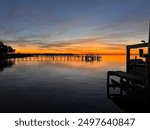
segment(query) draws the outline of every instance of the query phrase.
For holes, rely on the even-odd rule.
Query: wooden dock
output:
[[[107,96],[110,97],[114,95],[115,94],[111,94],[111,89],[109,88],[117,89],[115,88],[119,88],[120,90],[119,94],[116,95],[121,96],[123,93],[124,92],[127,94],[133,94],[138,97],[146,99],[150,99],[150,24],[149,26],[149,39],[147,43],[141,43],[133,45],[130,45],[126,46],[126,72],[120,71],[108,71],[107,74]],[[135,56],[135,59],[131,59],[131,49],[139,49],[139,55],[140,59],[137,59],[137,56]],[[143,48],[147,48],[148,52],[147,54],[144,54],[144,52]],[[145,60],[142,60],[143,59]]]
[[[121,96],[124,90],[127,94],[135,93],[133,94],[141,94],[138,96],[144,96],[144,93],[142,93],[146,90],[144,90],[146,83],[145,77],[136,75],[135,77],[133,74],[131,74],[121,71],[108,71],[107,76],[107,94],[108,98],[110,95],[111,97],[110,90],[111,87],[115,89],[116,88],[120,88],[120,92],[119,95]],[[116,80],[112,77],[116,77],[115,76],[119,78],[119,80]]]

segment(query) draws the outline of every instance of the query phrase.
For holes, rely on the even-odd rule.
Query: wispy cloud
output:
[[[90,42],[94,42],[99,40],[99,38],[88,38],[84,39],[77,39],[65,41],[58,41],[50,43],[47,43],[47,45],[42,45],[41,43],[41,46],[38,46],[42,48],[53,47],[63,47],[72,45],[76,45],[80,44],[81,45],[86,44]]]
[[[0,40],[1,40],[15,47],[18,49],[22,47],[27,48],[34,47],[39,50],[45,50],[50,48],[54,50],[58,50],[61,51],[66,49],[71,51],[78,50],[83,50],[91,48],[95,49],[96,48],[100,49],[101,48],[118,50],[116,48],[120,48],[127,44],[138,42],[143,39],[147,40],[148,25],[148,21],[150,12],[149,7],[150,1],[148,0],[140,1],[142,0],[113,0],[109,1],[105,0],[44,0],[12,0],[14,1],[6,0],[2,0],[0,6]]]

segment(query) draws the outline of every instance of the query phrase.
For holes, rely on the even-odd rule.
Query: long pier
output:
[[[67,54],[5,54],[7,55],[0,56],[0,60],[7,59],[15,59],[23,61],[83,61],[90,62],[97,61],[101,61],[101,57],[102,59],[101,55],[83,55]]]
[[[91,55],[93,56],[89,55],[32,55],[28,56],[22,57],[13,58],[11,59],[16,59],[18,61],[80,61],[85,62],[83,61],[87,62],[100,61],[101,61],[102,57],[99,55]]]

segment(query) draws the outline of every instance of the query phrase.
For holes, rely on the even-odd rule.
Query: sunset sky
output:
[[[0,41],[2,41],[7,45],[11,45],[17,52],[26,53],[86,53],[115,54],[120,54],[125,53],[125,45],[138,43],[142,40],[148,40],[148,24],[150,16],[150,0],[0,0]]]

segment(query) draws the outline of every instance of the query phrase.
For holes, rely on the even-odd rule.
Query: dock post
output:
[[[147,95],[149,100],[150,98],[150,19],[149,21],[149,32],[148,45],[148,56],[146,60],[146,66],[147,70],[146,68],[146,73],[147,77],[146,75],[147,81],[146,79],[147,83],[146,81],[146,87],[148,94]]]
[[[126,60],[126,72],[129,73],[130,71],[130,49],[127,45],[126,50],[127,55]]]
[[[107,75],[107,97],[110,97],[109,87],[110,75],[108,74],[110,74],[108,70]]]

